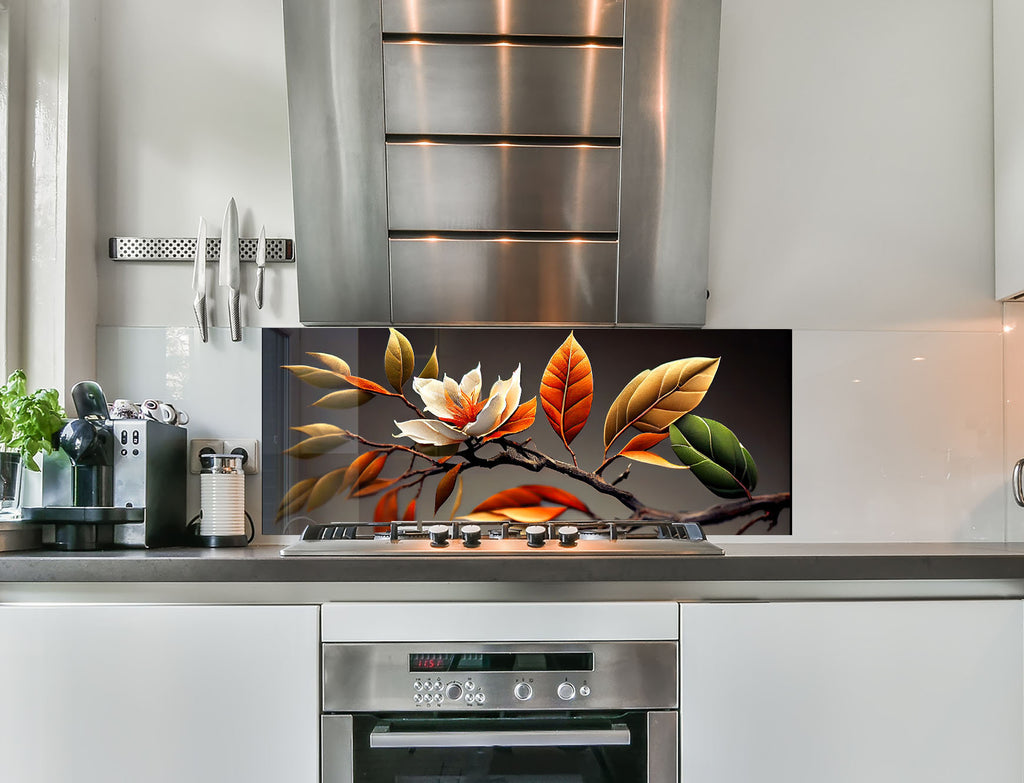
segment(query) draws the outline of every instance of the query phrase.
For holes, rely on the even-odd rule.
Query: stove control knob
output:
[[[557,687],[556,692],[559,699],[565,701],[570,701],[574,699],[576,695],[576,690],[573,684],[569,682],[562,682]]]
[[[583,697],[588,697],[591,693],[591,688],[587,685],[582,685],[579,689],[579,695]]]
[[[452,682],[447,684],[445,691],[445,697],[451,701],[457,701],[462,697],[463,691],[462,685],[457,682]]]
[[[430,526],[427,530],[430,540],[431,547],[444,547],[448,545],[449,529],[448,525],[438,524]]]
[[[527,701],[533,696],[533,688],[527,682],[520,682],[515,685],[513,693],[516,699],[520,701]]]
[[[546,537],[546,528],[542,525],[533,525],[526,527],[525,531],[528,547],[543,547]]]
[[[557,533],[560,545],[568,547],[575,545],[579,538],[579,532],[577,527],[572,525],[566,525],[558,528]]]
[[[472,524],[462,526],[461,530],[464,546],[468,548],[476,547],[480,545],[481,537],[481,529],[478,525]]]

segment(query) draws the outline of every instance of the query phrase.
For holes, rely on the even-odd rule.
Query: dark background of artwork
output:
[[[583,469],[594,470],[602,461],[604,420],[609,407],[622,388],[639,372],[673,360],[695,356],[722,357],[715,379],[695,414],[720,421],[732,430],[756,460],[760,476],[755,495],[791,490],[791,390],[792,338],[789,330],[699,330],[576,328],[574,334],[591,359],[595,386],[593,407],[586,426],[571,444]],[[415,417],[399,400],[378,398],[354,410],[338,411],[310,407],[326,391],[301,383],[280,366],[286,364],[321,365],[306,353],[312,351],[335,354],[349,363],[353,372],[389,388],[384,373],[384,354],[390,332],[385,327],[270,329],[263,330],[264,534],[299,533],[308,522],[370,520],[378,498],[348,499],[340,496],[312,512],[274,522],[278,506],[287,489],[302,478],[321,475],[350,463],[358,452],[354,441],[331,453],[308,461],[288,457],[283,451],[304,437],[289,427],[323,421],[352,430],[376,442],[411,444],[407,439],[396,439],[394,422]],[[499,376],[507,379],[521,362],[522,403],[537,395],[545,366],[569,333],[568,328],[402,328],[415,349],[417,373],[425,365],[436,344],[440,371],[458,380],[480,362],[484,395]],[[613,518],[629,515],[625,506],[571,479],[550,472],[534,473],[510,466],[487,470],[465,470],[461,514],[468,513],[476,504],[497,491],[522,484],[551,484],[576,494],[600,517]],[[725,501],[712,494],[689,472],[633,463],[629,478],[622,485],[651,507],[674,510],[699,510]],[[571,458],[545,417],[538,398],[536,423],[516,439],[532,438],[534,446],[554,458],[571,463]],[[417,515],[423,520],[450,518],[452,500],[433,515],[435,479],[431,479],[420,498]],[[791,534],[792,520],[787,509],[771,532],[759,521],[747,533]],[[707,527],[708,534],[734,533],[745,520],[736,520]],[[408,466],[409,459],[395,456],[381,477],[398,474]],[[611,481],[627,466],[619,459],[603,475]],[[653,449],[673,463],[677,462],[667,441]],[[631,430],[614,443],[613,451],[622,447],[635,432]],[[408,383],[404,392],[416,405],[423,405]],[[399,496],[400,512],[412,495]]]

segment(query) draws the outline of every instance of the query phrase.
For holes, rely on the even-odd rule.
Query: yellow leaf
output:
[[[342,445],[349,440],[348,436],[343,434],[328,434],[308,438],[285,450],[284,453],[290,456],[301,459],[311,459],[322,455]]]
[[[412,377],[414,369],[414,352],[409,340],[396,329],[389,328],[390,335],[385,354],[385,374],[390,384],[397,392],[401,392],[403,385]]]
[[[280,503],[275,519],[275,524],[280,522],[284,517],[300,511],[305,504],[313,487],[317,480],[316,478],[310,478],[298,482],[290,488]]]
[[[437,348],[435,346],[431,356],[421,372],[419,374],[420,378],[437,379],[439,374],[439,366],[437,358]]]
[[[327,394],[313,403],[314,406],[331,409],[348,409],[357,407],[373,399],[374,395],[370,392],[357,389],[347,389]]]
[[[307,352],[307,354],[317,359],[332,371],[341,375],[349,375],[351,372],[349,365],[343,360],[331,354],[314,352]]]
[[[282,368],[288,370],[297,378],[303,382],[318,388],[336,389],[346,387],[344,376],[331,371],[303,365],[283,365]]]
[[[291,427],[290,429],[300,432],[308,436],[316,436],[334,434],[344,434],[344,430],[337,426],[325,423],[313,423],[313,424]]]
[[[654,369],[641,372],[622,390],[612,405],[606,418],[604,432],[605,455],[615,439],[631,426],[645,433],[662,432],[678,419],[695,408],[703,398],[713,380],[720,362],[720,358],[692,357],[662,364]]]
[[[330,472],[318,479],[313,487],[309,497],[309,501],[308,510],[311,511],[321,506],[335,496],[340,491],[344,476],[347,469],[343,467]]]

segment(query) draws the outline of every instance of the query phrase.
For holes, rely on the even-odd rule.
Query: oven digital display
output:
[[[594,671],[594,653],[576,652],[519,652],[517,653],[414,653],[409,656],[410,672],[532,672],[555,671],[575,672]]]

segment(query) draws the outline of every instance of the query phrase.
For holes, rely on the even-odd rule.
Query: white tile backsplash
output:
[[[1024,302],[1007,302],[1004,306],[1004,331],[1003,340],[1005,433],[1003,466],[1004,472],[1004,496],[1006,507],[1006,536],[1008,541],[1024,541],[1024,509],[1017,505],[1013,499],[1010,486],[1013,465],[1024,456]]]
[[[261,329],[242,329],[242,342],[232,343],[229,328],[210,328],[210,342],[203,344],[194,327],[98,327],[97,332],[98,357],[97,378],[110,402],[119,397],[139,401],[148,398],[160,399],[186,411],[191,418],[187,427],[189,438],[262,438]],[[259,530],[261,517],[261,474],[246,477],[246,508]],[[190,516],[199,512],[199,476],[189,476],[187,509]]]
[[[1004,536],[1003,411],[1001,399],[1002,337],[1000,333],[864,332],[794,332],[793,455],[794,538],[815,541],[1002,541]]]

